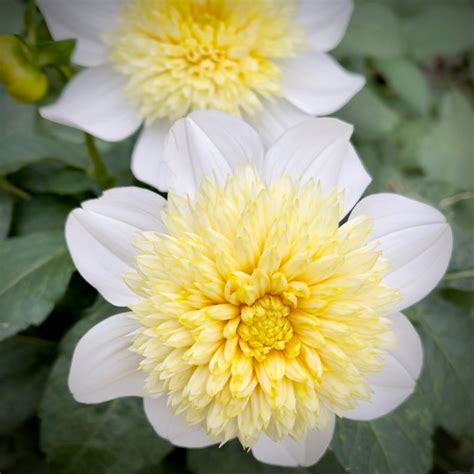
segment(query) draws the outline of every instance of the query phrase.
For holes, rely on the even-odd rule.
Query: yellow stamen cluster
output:
[[[288,435],[299,440],[310,429],[325,427],[328,409],[337,413],[350,409],[371,396],[365,376],[378,371],[383,365],[383,352],[394,340],[384,316],[399,298],[399,292],[386,286],[382,279],[389,266],[369,238],[372,223],[368,217],[359,217],[339,226],[342,215],[342,193],[323,194],[316,182],[296,183],[286,176],[267,186],[252,168],[246,167],[229,178],[224,186],[206,179],[194,198],[171,194],[162,216],[168,233],[144,232],[137,235],[136,271],[126,276],[127,284],[143,298],[131,308],[143,328],[135,337],[133,349],[143,357],[141,368],[148,373],[146,387],[149,394],[166,393],[173,412],[183,415],[189,424],[200,424],[208,434],[222,441],[238,436],[244,446],[251,446],[263,431],[276,441]]]
[[[290,308],[283,303],[279,296],[267,295],[257,301],[251,306],[243,306],[241,311],[239,329],[238,327],[239,344],[240,348],[246,355],[255,357],[259,361],[264,360],[267,354],[273,349],[283,350],[288,342],[293,338],[293,329],[288,317],[290,313]]]
[[[116,30],[104,38],[111,51],[111,58],[121,72],[129,77],[127,93],[138,106],[143,117],[149,121],[166,117],[174,120],[196,109],[215,109],[238,114],[242,112],[253,113],[261,107],[260,96],[273,96],[280,92],[280,69],[277,63],[279,59],[291,57],[303,43],[303,31],[294,23],[295,9],[295,0],[132,0],[122,8]]]

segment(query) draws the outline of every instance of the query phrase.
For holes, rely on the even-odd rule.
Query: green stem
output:
[[[106,189],[114,186],[115,182],[115,178],[109,174],[104,162],[102,159],[98,150],[93,136],[85,132],[85,140],[89,157],[92,163],[92,176],[100,186],[104,189]]]
[[[465,269],[467,270],[456,271],[450,272],[445,275],[444,280],[447,281],[455,280],[474,277],[474,269]]]
[[[31,195],[9,182],[6,177],[0,176],[0,189],[2,189],[24,200],[29,200],[31,199]]]
[[[453,196],[448,197],[444,199],[440,202],[440,206],[443,210],[459,202],[466,200],[473,199],[474,197],[474,193],[472,192],[463,192],[457,194]]]
[[[35,0],[29,0],[24,14],[24,20],[26,32],[25,39],[29,46],[34,47],[37,41],[37,9]]]

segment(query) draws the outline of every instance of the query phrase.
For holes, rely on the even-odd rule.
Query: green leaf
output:
[[[52,138],[58,141],[71,143],[85,147],[84,138],[84,131],[58,123],[47,120],[38,120],[36,124],[37,128],[39,134]],[[90,164],[89,159],[88,158],[84,163],[86,169]]]
[[[252,453],[244,450],[242,446],[237,440],[233,440],[221,447],[215,446],[203,449],[193,449],[187,451],[188,466],[191,471],[197,474],[239,474],[243,472],[247,474],[282,474],[286,473],[303,474],[323,474],[327,473],[336,474],[342,474],[346,472],[339,463],[332,452],[328,451],[318,463],[313,466],[305,468],[301,467],[296,468],[280,467],[270,465],[259,462],[253,457]]]
[[[474,251],[472,237],[466,234],[460,228],[454,228],[454,238],[453,253],[448,271],[443,280],[444,285],[448,287],[466,291],[474,291]]]
[[[188,470],[186,466],[186,450],[183,448],[176,448],[164,458],[162,462],[155,466],[147,466],[146,468],[139,471],[135,471],[135,474],[191,474]]]
[[[474,113],[466,97],[458,91],[452,90],[445,95],[440,103],[439,120],[427,135],[421,144],[420,157],[421,164],[430,178],[450,182],[461,190],[472,189],[472,159],[474,147]]]
[[[82,335],[95,324],[106,317],[121,311],[99,299],[84,319],[74,326],[62,342],[60,355],[53,367],[40,407],[41,431],[41,444],[53,473],[70,474],[82,474],[87,471],[96,474],[128,474],[158,464],[172,449],[171,445],[158,437],[147,421],[144,414],[141,400],[137,398],[124,398],[97,405],[84,405],[75,401],[69,391],[67,381],[73,349]]]
[[[50,232],[32,234],[27,236],[11,238],[0,243],[0,298],[0,340],[8,337],[22,330],[31,325],[37,325],[44,321],[56,303],[64,293],[74,269],[64,242],[63,233]]]
[[[13,201],[11,197],[10,193],[4,191],[0,191],[0,240],[5,239],[9,232],[11,222],[13,205]]]
[[[421,395],[421,391],[417,390],[408,401],[391,414],[376,420],[368,422],[358,422],[347,420],[338,420],[336,432],[333,439],[332,446],[341,464],[353,474],[426,474],[430,470],[431,462],[432,442],[431,438],[432,426],[432,419],[430,411],[426,404],[426,399]]]
[[[384,4],[388,6],[394,10],[402,14],[417,12],[427,0],[379,0],[379,2]],[[431,3],[437,0],[429,0]],[[446,1],[442,0],[440,1]]]
[[[469,235],[472,239],[474,236],[474,192],[467,192],[465,193],[459,193],[445,198],[441,203],[444,211],[448,210],[452,215],[451,220],[457,225],[461,227],[463,231]]]
[[[397,125],[400,119],[399,115],[380,98],[375,91],[367,86],[359,93],[344,107],[336,115],[346,121],[353,124],[355,128],[355,136],[367,139],[375,139],[390,133]]]
[[[472,472],[474,447],[474,440],[470,439],[455,439],[444,430],[438,429],[434,436],[436,457],[432,472],[455,474],[463,474]]]
[[[15,209],[15,217],[13,227],[15,235],[28,235],[36,232],[51,231],[63,232],[66,218],[68,214],[76,205],[75,201],[70,202],[53,196],[37,196],[33,199],[28,201],[22,201],[17,203]]]
[[[43,67],[49,65],[54,65],[58,66],[67,65],[70,63],[70,58],[75,46],[75,40],[71,39],[65,39],[67,40],[42,42],[37,45],[36,58],[36,62],[38,66]]]
[[[427,131],[431,125],[431,120],[423,118],[405,118],[394,131],[386,140],[386,145],[393,144],[394,150],[391,157],[392,163],[405,170],[420,170],[419,153],[421,144],[426,135]]]
[[[405,48],[400,21],[397,15],[390,7],[374,2],[357,5],[355,9],[347,31],[341,43],[335,52],[341,56],[356,55],[367,56],[377,58],[387,58],[396,57],[402,54]]]
[[[466,435],[474,438],[474,392],[472,388],[474,384],[474,368],[472,362],[472,343],[474,336],[474,315],[472,311],[467,315],[465,308],[452,305],[433,294],[409,312],[416,322],[423,342],[425,365],[420,383],[426,396],[426,403],[430,405],[435,422],[456,435]]]
[[[87,175],[82,171],[53,162],[45,161],[27,166],[20,170],[15,177],[15,181],[21,183],[19,186],[23,189],[38,193],[50,193],[62,195],[72,195],[92,190],[97,186],[94,180]]]
[[[457,2],[451,1],[438,5],[430,5],[424,8],[419,14],[410,17],[403,23],[403,30],[410,55],[424,64],[429,64],[436,57],[443,55],[451,56],[471,49],[474,43],[474,36],[471,31],[474,23],[474,8],[467,2]]]
[[[23,25],[23,7],[19,1],[11,0],[0,0],[0,35],[13,34],[21,32]]]
[[[404,58],[397,58],[395,59],[381,59],[376,61],[376,67],[381,71],[385,78],[392,88],[398,95],[402,99],[408,104],[417,112],[421,114],[428,113],[431,103],[431,90],[426,78],[419,68],[415,64]]]
[[[50,158],[70,165],[77,168],[88,168],[88,159],[83,145],[64,141],[42,134],[37,125],[43,120],[38,117],[34,106],[16,103],[4,90],[0,90],[0,139],[2,143],[0,150],[0,175],[8,174],[18,170],[24,166],[46,158]]]
[[[367,194],[371,194],[381,192],[393,192],[402,180],[402,176],[398,168],[391,162],[384,159],[384,155],[378,146],[372,145],[363,145],[357,148],[358,153],[362,161],[372,177],[372,181],[367,191]]]
[[[0,469],[2,473],[15,474],[47,474],[46,466],[44,461],[44,457],[40,451],[37,441],[37,427],[34,419],[22,426],[22,427],[6,437],[0,437]]]
[[[38,407],[41,394],[49,371],[48,362],[54,357],[56,345],[47,341],[23,336],[17,336],[0,342],[0,387],[0,407],[0,436],[10,433],[29,418],[34,415]]]
[[[309,472],[313,474],[343,474],[349,472],[341,464],[336,456],[332,450],[328,450],[324,455],[318,462],[317,464],[308,468]]]
[[[119,180],[120,185],[122,186],[135,184],[135,178],[131,172],[130,161],[135,140],[132,138],[118,143],[112,143],[112,144],[97,140],[98,147],[105,164],[110,173]]]
[[[446,0],[378,0],[381,2],[388,5],[392,8],[398,11],[404,15],[408,15],[421,12],[431,8],[437,4],[441,5],[445,5],[447,4]],[[449,4],[451,5],[464,7],[468,4],[470,0],[449,0]]]

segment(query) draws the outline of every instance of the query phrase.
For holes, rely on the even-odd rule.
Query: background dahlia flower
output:
[[[402,311],[431,292],[446,270],[452,247],[452,232],[443,215],[432,207],[395,194],[376,194],[358,201],[370,180],[350,143],[352,127],[335,119],[308,119],[285,132],[266,154],[258,136],[248,124],[233,116],[214,111],[197,111],[175,122],[163,153],[181,166],[180,179],[171,180],[168,201],[152,191],[130,187],[109,190],[101,197],[84,203],[70,214],[66,226],[66,239],[75,264],[85,279],[113,304],[131,309],[102,321],[85,334],[75,349],[69,379],[70,391],[82,403],[98,403],[124,396],[143,396],[146,416],[158,434],[178,446],[201,447],[236,438],[261,461],[282,466],[310,465],[318,461],[330,444],[336,415],[357,420],[368,420],[383,416],[402,403],[412,393],[422,366],[422,349],[418,335]]]
[[[312,115],[326,115],[336,111],[354,96],[364,85],[364,78],[346,71],[326,53],[337,45],[343,36],[352,12],[352,0],[321,0],[301,1],[261,0],[252,2],[240,0],[101,0],[39,0],[38,4],[55,39],[78,38],[73,60],[85,68],[71,80],[56,103],[41,109],[42,117],[83,130],[104,140],[117,141],[128,137],[144,124],[132,155],[132,170],[137,178],[164,191],[168,191],[170,175],[174,173],[174,162],[167,162],[161,151],[172,122],[196,109],[215,109],[240,115],[255,126],[266,144],[270,144],[286,129]]]

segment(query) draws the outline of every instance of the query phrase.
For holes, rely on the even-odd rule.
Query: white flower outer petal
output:
[[[336,111],[344,105],[356,94],[360,91],[365,84],[365,79],[360,75],[348,72],[331,57],[323,53],[307,52],[286,60],[280,63],[283,72],[282,81],[282,91],[285,98],[294,105],[309,114],[319,116],[327,115]]]
[[[144,404],[145,413],[150,423],[159,436],[171,442],[176,446],[188,448],[200,448],[212,445],[218,443],[218,441],[211,439],[199,426],[186,424],[182,417],[174,415],[167,406],[167,396],[162,396],[159,398],[144,397]]]
[[[378,373],[367,378],[373,392],[371,401],[361,401],[356,409],[343,413],[344,417],[356,420],[372,420],[390,413],[406,400],[413,393],[423,365],[423,351],[421,341],[417,332],[408,319],[401,313],[394,313],[388,317],[392,322],[392,329],[398,338],[398,344],[387,352],[385,359],[385,367]]]
[[[324,454],[328,448],[334,432],[335,424],[335,416],[331,415],[330,419],[327,426],[323,431],[315,430],[312,431],[303,439],[299,443],[288,437],[277,443],[264,434],[262,434],[252,449],[252,453],[257,460],[269,464],[281,466],[310,466],[316,463]]]
[[[422,299],[433,290],[443,276],[448,266],[452,251],[453,241],[452,231],[443,214],[434,208],[418,201],[394,194],[383,193],[369,196],[361,200],[356,206],[351,214],[350,219],[362,215],[369,215],[374,221],[374,226],[371,238],[378,241],[384,256],[392,264],[393,268],[386,278],[386,283],[392,287],[400,289],[404,298],[394,310],[401,310],[414,304]]]
[[[349,211],[359,199],[370,182],[371,178],[363,166],[349,140],[353,130],[352,126],[339,120],[331,118],[311,118],[291,128],[269,149],[265,158],[262,173],[266,182],[270,183],[275,179],[285,174],[289,174],[294,180],[301,180],[313,179],[320,182],[323,192],[328,193],[337,188],[344,190],[344,202],[345,212]]]
[[[258,112],[255,116],[246,115],[244,119],[255,128],[259,134],[264,144],[267,148],[272,146],[281,135],[289,129],[298,124],[313,117],[306,113],[286,100],[281,98],[273,99],[267,99],[262,97],[260,99],[263,105],[262,110]]]
[[[58,100],[53,104],[40,108],[40,114],[46,119],[82,130],[107,141],[119,141],[133,134],[141,124],[141,120],[135,108],[129,104],[124,92],[126,78],[112,69],[112,65],[102,65],[79,72],[66,86]]]
[[[247,163],[252,163],[259,167],[263,157],[263,146],[255,130],[242,120],[232,115],[216,111],[196,111],[184,118],[177,121],[170,130],[163,152],[163,159],[169,172],[168,180],[161,190],[193,195],[204,177],[209,176],[224,180],[228,174],[232,172],[236,165]]]
[[[76,47],[73,53],[73,62],[83,66],[98,66],[107,61],[107,50],[101,38],[104,33],[113,30],[116,17],[120,8],[127,0],[38,0],[37,4],[43,15],[54,40],[76,39]]]
[[[131,168],[134,175],[137,179],[154,187],[161,190],[167,189],[171,174],[172,173],[168,165],[164,160],[163,154],[165,142],[172,124],[166,119],[161,119],[156,121],[152,124],[144,127],[139,136],[133,150]]]
[[[300,0],[297,16],[298,22],[306,28],[308,41],[314,50],[322,52],[326,52],[331,50],[337,46],[342,39],[349,23],[353,9],[353,1],[349,0]]]
[[[122,313],[110,317],[99,323],[89,330],[80,340],[74,350],[68,382],[70,390],[76,400],[82,403],[99,403],[125,396],[144,396],[145,374],[137,369],[142,358],[129,350],[133,339],[133,333],[139,329],[140,325],[133,319],[133,313]]]
[[[163,231],[164,227],[159,214],[160,209],[166,202],[162,197],[151,191],[139,188],[125,187],[106,191],[103,196],[98,199],[83,202],[83,208],[72,211],[67,220],[65,230],[67,244],[76,267],[83,277],[101,293],[103,297],[116,306],[126,306],[136,301],[140,298],[128,288],[123,279],[124,274],[132,270],[133,266],[133,261],[136,251],[132,244],[133,234],[139,230],[152,230]]]

